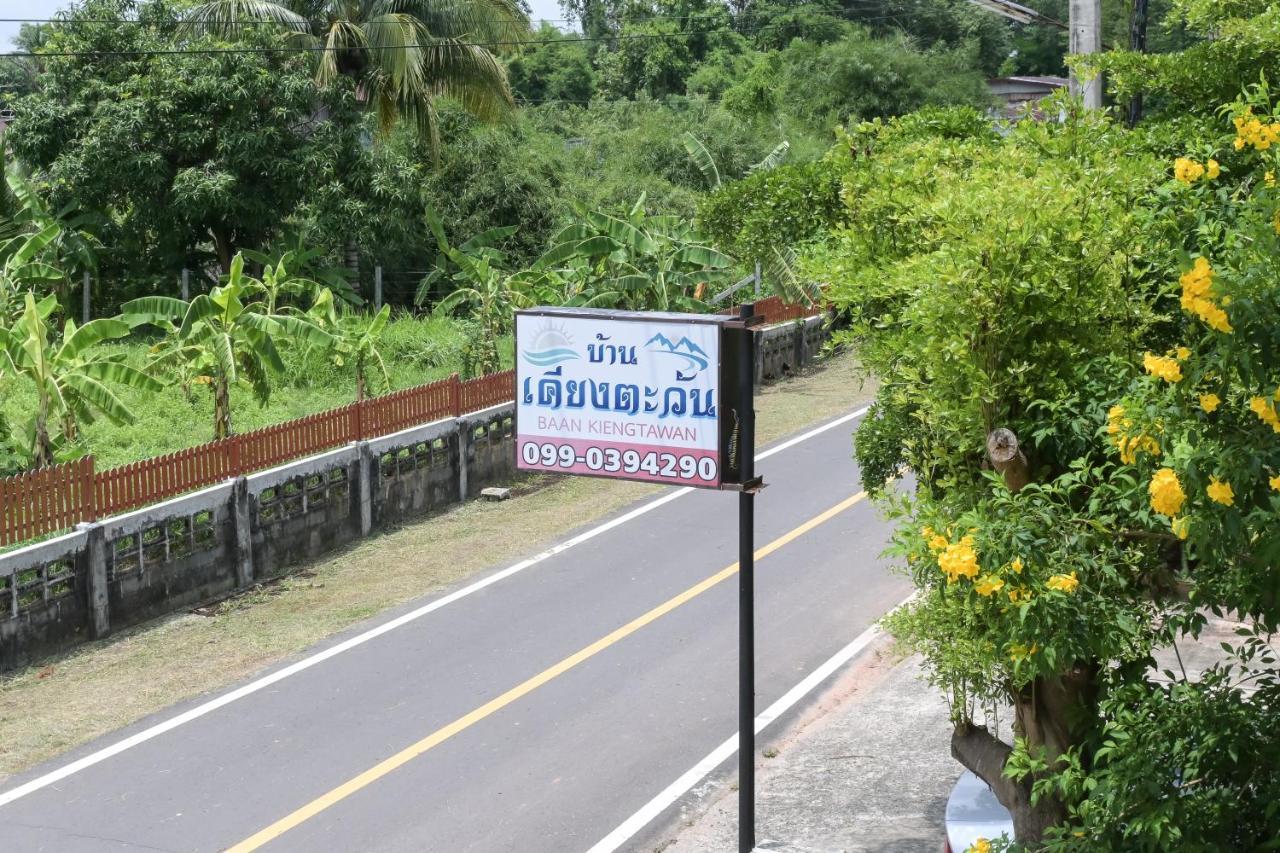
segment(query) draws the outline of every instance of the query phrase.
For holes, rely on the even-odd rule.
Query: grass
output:
[[[119,426],[102,419],[83,427],[79,448],[94,455],[100,470],[193,446],[213,438],[213,399],[207,387],[195,387],[189,399],[174,385],[157,394],[119,387],[112,389],[136,418],[135,424]],[[239,433],[352,403],[355,398],[355,379],[350,365],[338,366],[319,353],[286,352],[287,372],[274,378],[271,397],[266,405],[259,405],[249,388],[243,384],[232,389],[233,428]],[[460,369],[465,339],[457,324],[445,318],[401,316],[390,322],[380,344],[394,390],[439,380]],[[18,432],[36,407],[34,390],[24,378],[0,375],[0,415]],[[148,362],[148,342],[129,342],[102,346],[108,352],[123,352],[129,364],[141,368]],[[506,343],[503,356],[510,357],[510,342]]]
[[[326,637],[389,608],[456,583],[481,570],[542,550],[546,544],[659,490],[655,485],[586,478],[543,478],[517,499],[501,502],[473,502],[364,541],[288,577],[200,611],[157,620],[4,677],[0,684],[0,777],[11,775],[184,699],[226,687],[311,646]],[[871,389],[859,386],[850,356],[838,356],[819,369],[764,390],[759,399],[758,437],[761,445],[847,411],[870,396]]]

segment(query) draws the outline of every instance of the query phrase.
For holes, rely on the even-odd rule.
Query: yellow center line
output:
[[[230,848],[228,853],[246,853],[257,849],[470,727],[535,690],[736,574],[740,565],[735,562],[573,654],[340,785]],[[866,492],[858,492],[755,551],[755,559],[762,559],[814,529],[865,498]]]

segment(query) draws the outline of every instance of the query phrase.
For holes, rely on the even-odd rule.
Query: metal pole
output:
[[[90,321],[91,309],[91,274],[87,269],[84,273],[82,295],[82,325],[86,324]]]
[[[382,304],[382,267],[379,265],[375,267],[374,286],[374,295],[375,311],[381,310]]]
[[[754,722],[755,714],[754,619],[754,490],[749,485],[754,476],[754,345],[753,334],[749,332],[742,336],[742,349],[739,355],[739,389],[742,402],[739,414],[739,452],[741,479],[745,486],[739,497],[739,788],[739,853],[751,853],[755,847],[755,783],[754,766],[755,744]],[[741,305],[740,311],[743,318],[754,316],[754,303]]]
[[[757,261],[754,266],[754,293],[757,298],[760,297],[762,289],[762,270],[760,262]]]
[[[189,281],[189,271],[187,268],[183,268],[181,275],[181,298],[185,301],[190,300]]]

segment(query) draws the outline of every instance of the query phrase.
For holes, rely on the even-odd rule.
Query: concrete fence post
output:
[[[250,586],[254,581],[254,573],[250,503],[247,478],[240,476],[235,479],[231,493],[231,510],[234,532],[236,584],[241,588]]]
[[[86,270],[83,277],[82,302],[82,325],[86,324],[90,321],[91,315],[91,273]]]
[[[374,286],[374,310],[378,311],[382,308],[383,296],[382,266],[379,265],[375,267]]]
[[[355,492],[359,514],[361,537],[367,537],[372,530],[373,516],[373,496],[375,480],[377,476],[376,461],[368,441],[359,441],[356,445],[358,452],[356,486]]]
[[[181,297],[183,301],[190,301],[189,272],[188,268],[183,268],[181,275]]]
[[[469,491],[469,464],[474,442],[472,430],[468,423],[463,418],[455,421],[457,436],[459,499],[462,503],[467,500]]]
[[[90,618],[90,634],[93,639],[103,638],[110,633],[110,615],[109,594],[107,577],[105,532],[101,524],[93,523],[81,523],[76,528],[86,533],[85,547],[83,553],[83,573],[86,580],[87,602]]]

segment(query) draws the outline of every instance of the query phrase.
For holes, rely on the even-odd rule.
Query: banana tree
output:
[[[380,394],[390,390],[390,376],[380,349],[380,341],[389,321],[391,308],[385,305],[371,318],[355,313],[340,314],[333,293],[326,288],[320,292],[307,315],[314,324],[331,334],[335,339],[329,355],[335,365],[341,368],[350,364],[354,371],[356,383],[356,401],[368,398],[370,386]]]
[[[165,340],[154,348],[153,367],[178,375],[186,372],[195,384],[209,385],[214,401],[214,440],[225,438],[232,433],[231,386],[245,380],[261,405],[269,399],[271,390],[270,375],[286,370],[277,344],[287,339],[303,345],[333,347],[335,338],[307,318],[291,314],[269,313],[262,302],[245,301],[249,287],[243,275],[243,256],[234,256],[227,283],[189,301],[168,297],[152,296],[131,301],[122,307],[126,318],[132,324],[150,323],[171,332]]]
[[[10,318],[21,309],[22,294],[27,288],[39,291],[56,290],[64,305],[68,302],[72,282],[66,271],[84,271],[96,269],[98,243],[89,230],[95,219],[71,204],[58,211],[51,211],[18,167],[9,163],[3,141],[0,141],[0,318]]]
[[[476,370],[482,375],[497,372],[502,368],[497,342],[512,329],[515,309],[534,305],[534,300],[530,292],[525,288],[521,277],[509,274],[493,265],[488,257],[467,254],[454,249],[450,259],[460,268],[453,278],[459,286],[436,306],[436,313],[450,315],[462,306],[470,306],[477,330],[468,361],[474,363]]]
[[[580,292],[591,295],[615,292],[624,306],[636,310],[703,310],[705,298],[713,288],[732,279],[733,259],[705,244],[705,240],[686,220],[671,216],[649,216],[645,212],[643,193],[624,217],[596,211],[579,211],[579,221],[563,229],[553,240],[552,248],[535,263],[534,270],[558,270],[583,282]]]
[[[773,246],[766,257],[760,259],[760,272],[764,280],[780,295],[789,302],[815,304],[821,297],[820,287],[802,281],[796,271],[798,257],[791,246]],[[709,189],[713,192],[722,186],[722,177],[713,156],[704,144],[689,131],[682,133],[681,141],[691,160],[706,179]],[[790,143],[784,140],[760,161],[750,166],[747,171],[748,175],[775,169],[784,162],[790,150]]]
[[[91,423],[98,412],[117,424],[132,424],[135,417],[108,386],[114,384],[156,393],[164,387],[150,375],[124,363],[124,353],[106,354],[96,348],[101,342],[127,337],[132,327],[120,319],[97,319],[78,327],[69,319],[58,337],[49,319],[57,307],[56,296],[51,294],[38,302],[30,292],[25,293],[22,315],[10,328],[0,327],[0,352],[8,369],[34,383],[37,397],[36,408],[25,430],[34,468],[53,464],[57,448],[64,442],[76,439],[79,425]],[[50,430],[55,423],[60,426],[60,435]]]

